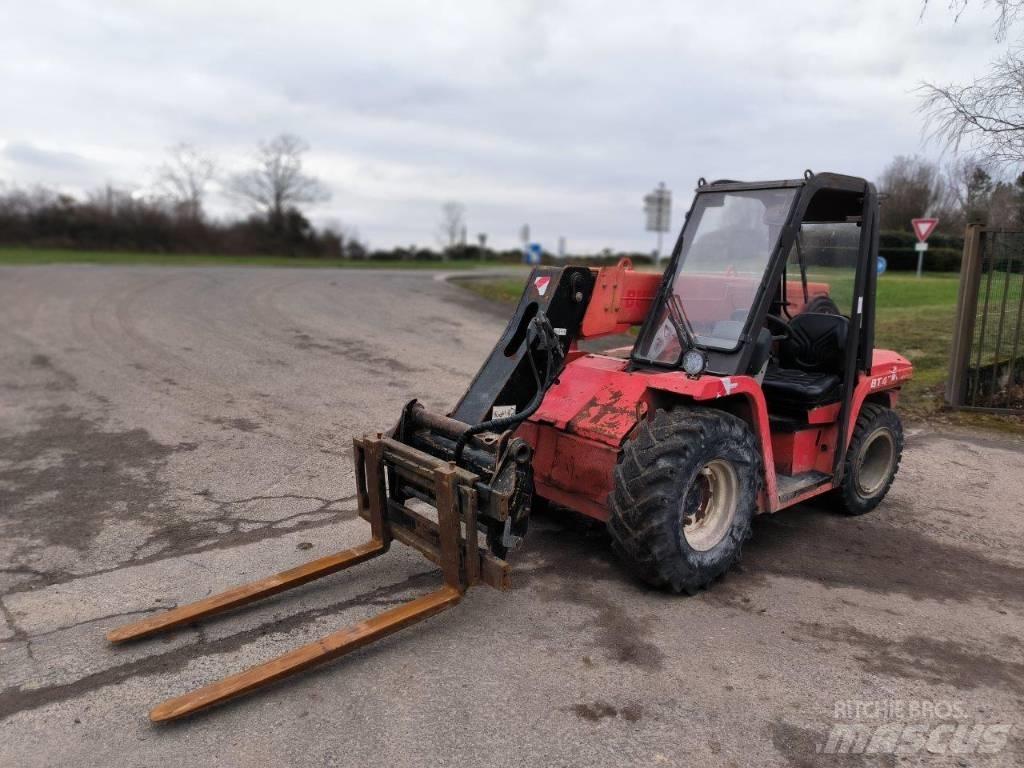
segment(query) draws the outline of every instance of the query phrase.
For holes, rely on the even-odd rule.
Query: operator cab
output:
[[[851,337],[851,317],[857,312],[853,300],[863,228],[864,193],[824,189],[813,194],[795,232],[777,289],[777,295],[765,317],[764,328],[774,334],[775,344],[761,386],[771,413],[798,413],[841,400]]]
[[[872,304],[866,281],[875,277],[866,265],[874,232],[875,188],[862,179],[834,174],[807,175],[803,180],[748,184],[730,181],[700,184],[663,283],[659,305],[643,328],[633,351],[633,363],[724,376],[743,374],[755,377],[761,384],[770,415],[799,420],[813,409],[842,401],[848,379],[871,355],[871,324],[851,321],[871,316],[864,297]]]
[[[692,377],[752,377],[759,383],[768,416],[780,504],[832,481],[842,457],[857,375],[869,371],[873,352],[873,325],[877,243],[877,194],[872,184],[858,177],[807,173],[803,180],[751,183],[726,181],[700,184],[653,306],[633,348],[632,365],[636,368],[681,371]]]

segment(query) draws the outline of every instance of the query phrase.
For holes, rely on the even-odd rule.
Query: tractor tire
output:
[[[624,446],[615,470],[608,525],[614,551],[639,578],[654,586],[692,594],[706,587],[738,561],[742,545],[749,535],[763,476],[760,448],[748,425],[735,415],[708,408],[695,407],[656,412],[653,418],[642,423],[633,437]]]
[[[832,495],[837,507],[842,513],[853,516],[865,514],[875,508],[885,498],[899,468],[904,444],[902,425],[898,415],[891,409],[875,403],[864,403],[856,422],[844,465],[843,481]]]

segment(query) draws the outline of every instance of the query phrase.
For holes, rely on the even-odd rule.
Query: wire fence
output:
[[[993,230],[970,226],[966,237],[961,276],[961,285],[947,398],[953,407],[1019,412],[1024,412],[1024,232]]]

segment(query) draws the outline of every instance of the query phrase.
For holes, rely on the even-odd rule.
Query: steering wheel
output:
[[[780,316],[772,314],[766,314],[765,319],[765,323],[772,335],[773,341],[784,341],[790,337],[790,329],[788,324],[785,319]],[[781,333],[776,333],[777,330]]]

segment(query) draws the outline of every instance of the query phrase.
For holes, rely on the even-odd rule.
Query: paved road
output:
[[[501,318],[429,274],[302,270],[39,267],[0,270],[0,766],[367,765],[677,765],[794,766],[831,763],[817,752],[847,701],[957,704],[961,723],[1024,723],[1024,553],[1024,477],[1021,446],[1009,440],[912,428],[902,471],[887,502],[872,515],[853,520],[808,507],[758,521],[741,568],[697,598],[670,597],[638,586],[613,560],[601,533],[556,516],[539,520],[516,561],[516,587],[505,595],[480,587],[452,612],[272,690],[169,727],[151,727],[144,715],[151,704],[298,645],[432,587],[438,579],[427,562],[398,545],[387,557],[227,617],[132,647],[108,648],[102,634],[117,624],[359,542],[367,529],[354,515],[350,436],[391,424],[405,400],[417,395],[437,409],[453,403],[501,330]],[[1019,724],[1005,749],[981,764],[1012,765],[1024,760]],[[926,765],[979,764],[950,754],[925,756]],[[895,757],[874,755],[837,763],[895,765]],[[941,723],[942,711],[923,715],[930,728]]]

